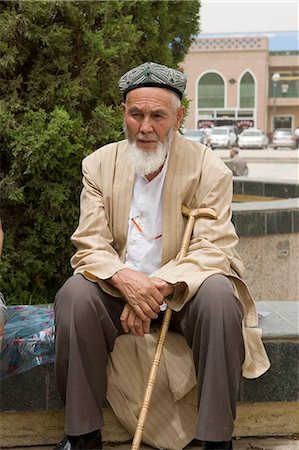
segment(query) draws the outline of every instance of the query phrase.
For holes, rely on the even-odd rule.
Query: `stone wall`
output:
[[[256,300],[299,300],[299,191],[299,183],[297,182],[251,180],[240,177],[234,180],[234,194],[236,198],[244,198],[246,202],[233,203],[233,221],[240,239],[237,249],[244,262],[246,273],[245,279],[253,295]],[[250,197],[261,201],[247,201]],[[269,198],[273,201],[264,201]]]
[[[255,237],[241,237],[237,249],[244,263],[246,272],[245,279],[251,292],[256,300],[299,300],[299,233],[293,233],[295,234],[267,235]]]

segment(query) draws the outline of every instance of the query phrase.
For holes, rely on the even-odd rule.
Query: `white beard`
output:
[[[158,142],[157,146],[155,150],[147,151],[140,149],[137,145],[135,141],[131,141],[129,137],[128,131],[126,126],[124,123],[124,131],[126,135],[129,140],[128,153],[128,157],[130,162],[134,168],[136,173],[141,176],[145,176],[153,173],[159,170],[164,163],[166,158],[173,139],[175,129],[171,128],[166,138],[165,143]]]

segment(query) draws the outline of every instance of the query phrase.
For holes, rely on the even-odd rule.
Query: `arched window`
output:
[[[221,76],[213,72],[211,72],[206,74],[201,77],[198,83],[198,108],[224,108],[224,82]]]
[[[240,84],[240,98],[239,105],[240,103],[240,108],[254,108],[255,106],[255,84],[253,76],[248,72],[246,72],[242,77]]]

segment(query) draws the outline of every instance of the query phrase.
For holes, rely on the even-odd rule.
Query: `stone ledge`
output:
[[[287,200],[277,200],[269,202],[259,202],[234,204],[233,207],[232,222],[233,222],[237,232],[240,237],[247,237],[290,234],[291,233],[299,233],[299,199],[291,199]]]
[[[263,334],[263,341],[271,363],[271,367],[265,374],[254,380],[242,379],[239,397],[239,400],[245,402],[273,402],[298,401],[298,369],[297,364],[299,357],[299,331],[298,327],[299,303],[294,301],[261,301],[256,302],[259,313],[267,316],[262,318],[260,324]]]
[[[298,401],[297,378],[297,363],[299,355],[298,302],[290,301],[283,301],[269,302],[270,301],[257,302],[257,309],[262,315],[270,314],[260,320],[263,333],[263,340],[271,362],[271,367],[264,375],[257,379],[252,380],[242,379],[239,398],[243,402],[275,402]],[[21,374],[10,377],[1,381],[0,392],[1,401],[0,411],[29,411],[62,409],[63,406],[56,388],[53,364],[37,367]]]
[[[280,300],[276,301],[257,301],[256,303],[258,312],[262,315],[268,312],[267,316],[262,318],[260,326],[261,326],[263,334],[263,340],[266,342],[275,340],[288,341],[295,341],[299,342],[299,329],[298,325],[299,311],[299,301],[293,301]]]
[[[298,181],[294,180],[263,180],[253,179],[246,177],[234,177],[233,182],[233,190],[234,194],[252,195],[266,197],[277,197],[282,199],[297,198],[299,197],[299,185]]]
[[[266,341],[265,346],[271,362],[271,367],[264,375],[257,379],[250,380],[242,378],[239,396],[239,400],[243,402],[289,402],[298,400],[297,377],[297,364],[299,353],[299,344],[296,342]],[[8,378],[1,383],[1,400],[0,411],[4,412],[15,411],[49,411],[63,408],[63,406],[56,388],[54,374],[53,365],[45,365],[30,370],[22,374]]]
[[[235,226],[237,233],[240,237],[245,236],[260,236],[295,233],[299,233],[299,185],[298,181],[285,181],[281,180],[273,181],[269,181],[250,179],[246,177],[234,177],[233,182],[233,189],[234,197],[239,200],[233,201],[232,208],[233,213],[232,220]]]
[[[297,364],[299,353],[298,302],[287,302],[283,301],[271,302],[257,302],[258,312],[271,314],[261,320],[264,342],[272,364],[268,372],[258,379],[252,380],[242,379],[238,407],[238,415],[235,431],[236,436],[280,436],[299,433],[299,417],[297,381],[298,381]],[[56,389],[54,377],[53,364],[38,367],[22,374],[11,377],[1,382],[1,392],[0,417],[2,425],[0,435],[2,446],[33,445],[51,444],[57,442],[63,436],[63,406]],[[124,442],[129,438],[128,434],[120,424],[109,407],[105,407],[104,412],[106,425],[103,434],[105,440],[113,442]]]

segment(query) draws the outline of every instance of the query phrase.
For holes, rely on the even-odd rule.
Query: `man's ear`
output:
[[[122,109],[122,113],[125,114],[126,110],[126,105],[123,101],[121,104]]]
[[[175,127],[176,131],[179,130],[181,124],[184,118],[185,114],[185,108],[184,106],[180,106],[177,110],[176,115],[176,122]]]

